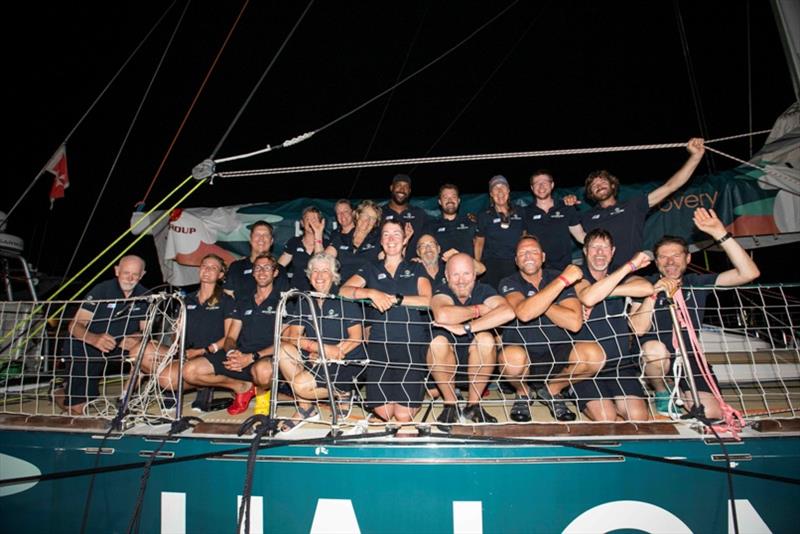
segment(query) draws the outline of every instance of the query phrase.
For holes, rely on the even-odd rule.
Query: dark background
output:
[[[763,1],[521,2],[444,59],[387,95],[302,144],[249,160],[219,166],[223,170],[408,157],[677,142],[699,135],[714,138],[769,128],[795,99],[770,3]],[[48,194],[53,178],[45,174],[11,216],[7,231],[25,238],[27,255],[42,271],[62,277],[76,246],[80,253],[69,274],[74,273],[128,227],[135,204],[142,198],[243,2],[192,2],[121,154],[119,149],[186,3],[178,2],[68,142],[70,188],[50,212]],[[223,157],[277,143],[327,124],[442,54],[502,10],[509,2],[318,2],[313,5],[218,153]],[[2,210],[8,211],[93,101],[170,3],[166,2],[31,3],[6,8],[4,37],[6,88],[6,146]],[[680,149],[529,160],[507,160],[225,180],[200,188],[184,206],[209,206],[282,200],[299,196],[385,199],[392,174],[411,171],[415,195],[434,195],[445,180],[459,184],[464,192],[484,192],[490,175],[506,174],[515,190],[525,190],[532,169],[552,168],[560,185],[580,185],[589,171],[606,167],[627,183],[667,179],[685,160],[686,152]],[[175,145],[146,203],[149,208],[191,173],[193,166],[210,155],[305,7],[305,2],[250,2]],[[755,251],[766,280],[798,276],[778,260],[786,251]],[[717,146],[745,160],[761,147],[765,136]],[[146,284],[161,283],[150,237],[132,249],[152,262]],[[717,156],[700,166],[698,174],[735,167],[735,163]],[[108,181],[84,241],[78,240],[108,176]]]

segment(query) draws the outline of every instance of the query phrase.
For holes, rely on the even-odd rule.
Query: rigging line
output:
[[[743,165],[757,169],[768,175],[777,176],[796,181],[800,183],[800,179],[790,175],[781,172],[773,168],[759,165],[751,162],[746,161],[708,146],[706,146],[707,149],[722,156],[726,157]],[[774,184],[768,183],[766,184],[781,190],[781,188]],[[797,192],[784,189],[783,190],[797,195]]]
[[[191,3],[191,0],[188,0],[180,16],[142,97],[124,137],[112,163],[105,180],[87,220],[81,235],[74,249],[67,267],[62,277],[62,283],[66,278],[73,264],[98,207],[111,178],[115,171],[116,167],[129,139],[162,66]]]
[[[129,56],[105,86],[59,145],[59,147],[66,144],[78,128],[110,88],[123,71],[149,38],[178,0],[173,0]],[[44,173],[50,160],[50,155],[48,160],[6,215],[4,219],[0,221],[0,225],[7,221],[10,216]]]
[[[497,74],[523,41],[550,5],[549,1],[527,26],[515,43],[493,70],[469,100],[457,114],[425,153],[424,156],[428,156],[438,144],[449,132],[452,128],[483,91],[496,74]],[[407,173],[412,175],[418,166],[418,165],[414,165]]]
[[[430,2],[426,7],[425,11],[418,25],[403,62],[398,72],[394,83],[397,84],[404,73],[410,57],[430,9]],[[367,148],[361,159],[366,159],[369,155],[375,142],[394,95],[394,89],[390,92],[383,109],[381,115],[377,123]],[[350,198],[353,193],[362,173],[362,169],[358,169],[355,178],[345,198]]]
[[[196,180],[195,185],[177,201],[160,215],[139,234],[132,242],[119,253],[102,269],[89,280],[84,286],[79,289],[53,313],[33,330],[22,342],[23,344],[40,333],[49,320],[57,318],[66,308],[70,301],[77,299],[87,289],[108,269],[143,238],[176,208],[191,195],[202,185],[207,183],[207,179]],[[67,284],[63,284],[55,293],[39,304],[18,324],[23,325],[35,318],[38,313],[62,291],[68,287],[75,279],[103,256],[117,242],[146,218],[142,217],[139,221],[120,236],[99,255],[97,256],[71,279]],[[0,343],[4,342],[12,337],[13,329],[0,338]],[[180,185],[183,185],[193,178],[191,176]],[[147,215],[158,207],[157,205]],[[177,187],[173,192],[177,191]]]
[[[243,113],[282,52],[314,3],[314,0],[310,0],[293,27],[283,41],[279,48],[244,102],[233,119],[214,149],[209,159],[214,160],[214,159]]]
[[[689,49],[688,39],[679,3],[679,0],[673,0],[673,5],[686,68],[688,74],[695,111],[696,116],[702,137],[707,138],[708,132],[698,86]],[[708,158],[704,158],[709,174],[716,174],[716,169],[712,156]]]
[[[243,5],[215,57],[190,105],[156,171],[151,182],[142,199],[136,206],[142,206],[144,205],[172,150],[186,123],[206,85],[230,39],[234,32],[245,10],[248,6],[250,0],[245,0]]]
[[[278,148],[287,147],[300,142],[304,141],[314,135],[323,131],[341,121],[372,103],[440,61],[460,47],[508,11],[520,1],[514,0],[512,3],[475,30],[458,43],[431,61],[402,79],[398,82],[337,118],[318,128],[285,141],[280,145],[273,147],[268,145],[263,149],[244,154],[237,155],[215,160],[216,164],[250,157],[271,151]]]
[[[537,157],[546,156],[571,155],[647,150],[686,147],[686,142],[677,143],[602,147],[513,152],[463,155],[408,158],[403,159],[381,160],[296,166],[234,171],[218,172],[216,176],[227,178],[255,176],[348,169],[363,167],[384,167],[414,164],[447,163],[456,162]],[[711,143],[715,143],[768,133],[770,130],[757,131],[714,139],[706,141],[706,146]]]
[[[751,53],[751,23],[750,0],[745,0],[746,18],[746,49],[747,71],[747,89],[748,111],[748,127],[752,129],[753,118],[752,109],[752,76]],[[753,158],[753,143],[751,138],[749,141],[749,157]]]

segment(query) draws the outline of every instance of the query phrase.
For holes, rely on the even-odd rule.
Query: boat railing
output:
[[[554,423],[546,405],[532,393],[544,384],[562,380],[565,400],[577,423],[595,423],[580,409],[593,401],[611,401],[618,411],[607,420],[628,418],[634,422],[673,420],[658,413],[653,398],[653,384],[642,369],[642,341],[626,331],[620,333],[608,327],[624,317],[607,316],[587,320],[586,327],[606,355],[604,363],[578,357],[571,372],[563,373],[563,344],[571,351],[588,340],[573,336],[554,344],[550,335],[564,336],[553,326],[508,324],[492,334],[490,343],[477,345],[478,354],[469,362],[469,345],[461,338],[449,338],[468,365],[457,367],[454,360],[432,360],[431,341],[442,335],[427,309],[399,306],[387,314],[378,313],[369,301],[354,301],[332,296],[291,291],[281,299],[275,333],[279,345],[275,355],[270,414],[285,423],[304,413],[318,413],[320,422],[336,428],[357,429],[382,422],[372,414],[392,390],[391,401],[412,408],[414,418],[407,425],[442,428],[437,419],[444,406],[443,389],[450,387],[461,410],[476,399],[497,422],[482,423],[461,418],[458,423],[480,426]],[[0,302],[3,330],[0,345],[0,414],[99,419],[157,424],[178,419],[193,393],[168,389],[156,379],[174,365],[182,378],[184,305],[182,296],[162,294],[123,301]],[[710,292],[703,308],[688,308],[697,315],[700,345],[715,374],[724,399],[748,421],[800,417],[800,352],[797,341],[800,305],[797,286],[761,285],[742,288],[684,288]],[[130,352],[113,351],[103,354],[86,348],[84,340],[72,338],[70,326],[78,309],[102,306],[114,309],[113,320],[143,325],[141,340]],[[518,421],[519,397],[509,352],[515,335],[523,340],[525,351],[539,358],[525,380],[530,396],[531,421]],[[642,387],[645,411],[638,411],[637,398],[608,398],[608,393],[630,377]],[[280,365],[291,360],[316,387],[308,388],[305,398]],[[603,371],[589,380],[574,371],[579,366],[603,366]],[[351,351],[344,357],[328,350],[355,335]],[[673,326],[651,329],[651,339],[672,338]],[[321,349],[312,352],[300,350],[300,336],[314,340]],[[239,420],[215,412],[202,416],[207,420],[234,422]],[[301,335],[287,336],[286,326],[302,325]],[[90,397],[79,414],[69,408]],[[685,390],[679,401],[690,401],[694,392]],[[544,335],[544,341],[530,335],[533,330]]]

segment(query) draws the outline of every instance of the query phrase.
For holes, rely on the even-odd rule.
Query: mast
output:
[[[773,13],[776,19],[776,25],[779,31],[795,93],[795,98],[800,102],[800,3],[796,0],[772,0]]]

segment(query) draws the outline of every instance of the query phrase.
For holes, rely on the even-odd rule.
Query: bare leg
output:
[[[526,383],[529,371],[530,362],[524,347],[512,345],[502,347],[498,360],[501,376],[505,378],[515,389],[518,395],[523,396],[529,396],[528,388]]]
[[[652,340],[645,342],[642,346],[642,355],[644,370],[644,374],[650,384],[656,392],[666,391],[671,383],[669,377],[671,358],[666,346],[661,342],[657,340]]]
[[[553,378],[546,382],[546,386],[550,393],[554,395],[558,394],[572,383],[585,379],[593,377],[600,371],[605,363],[605,354],[601,346],[595,342],[576,342],[573,347],[569,355],[568,364]]]
[[[427,352],[427,362],[433,377],[442,395],[445,404],[456,404],[457,400],[454,385],[454,380],[456,368],[456,357],[452,346],[447,338],[443,336],[438,336],[433,339]]]
[[[486,332],[479,332],[469,347],[468,368],[469,385],[468,404],[475,404],[479,402],[486,387],[497,362],[497,354],[493,336]]]

